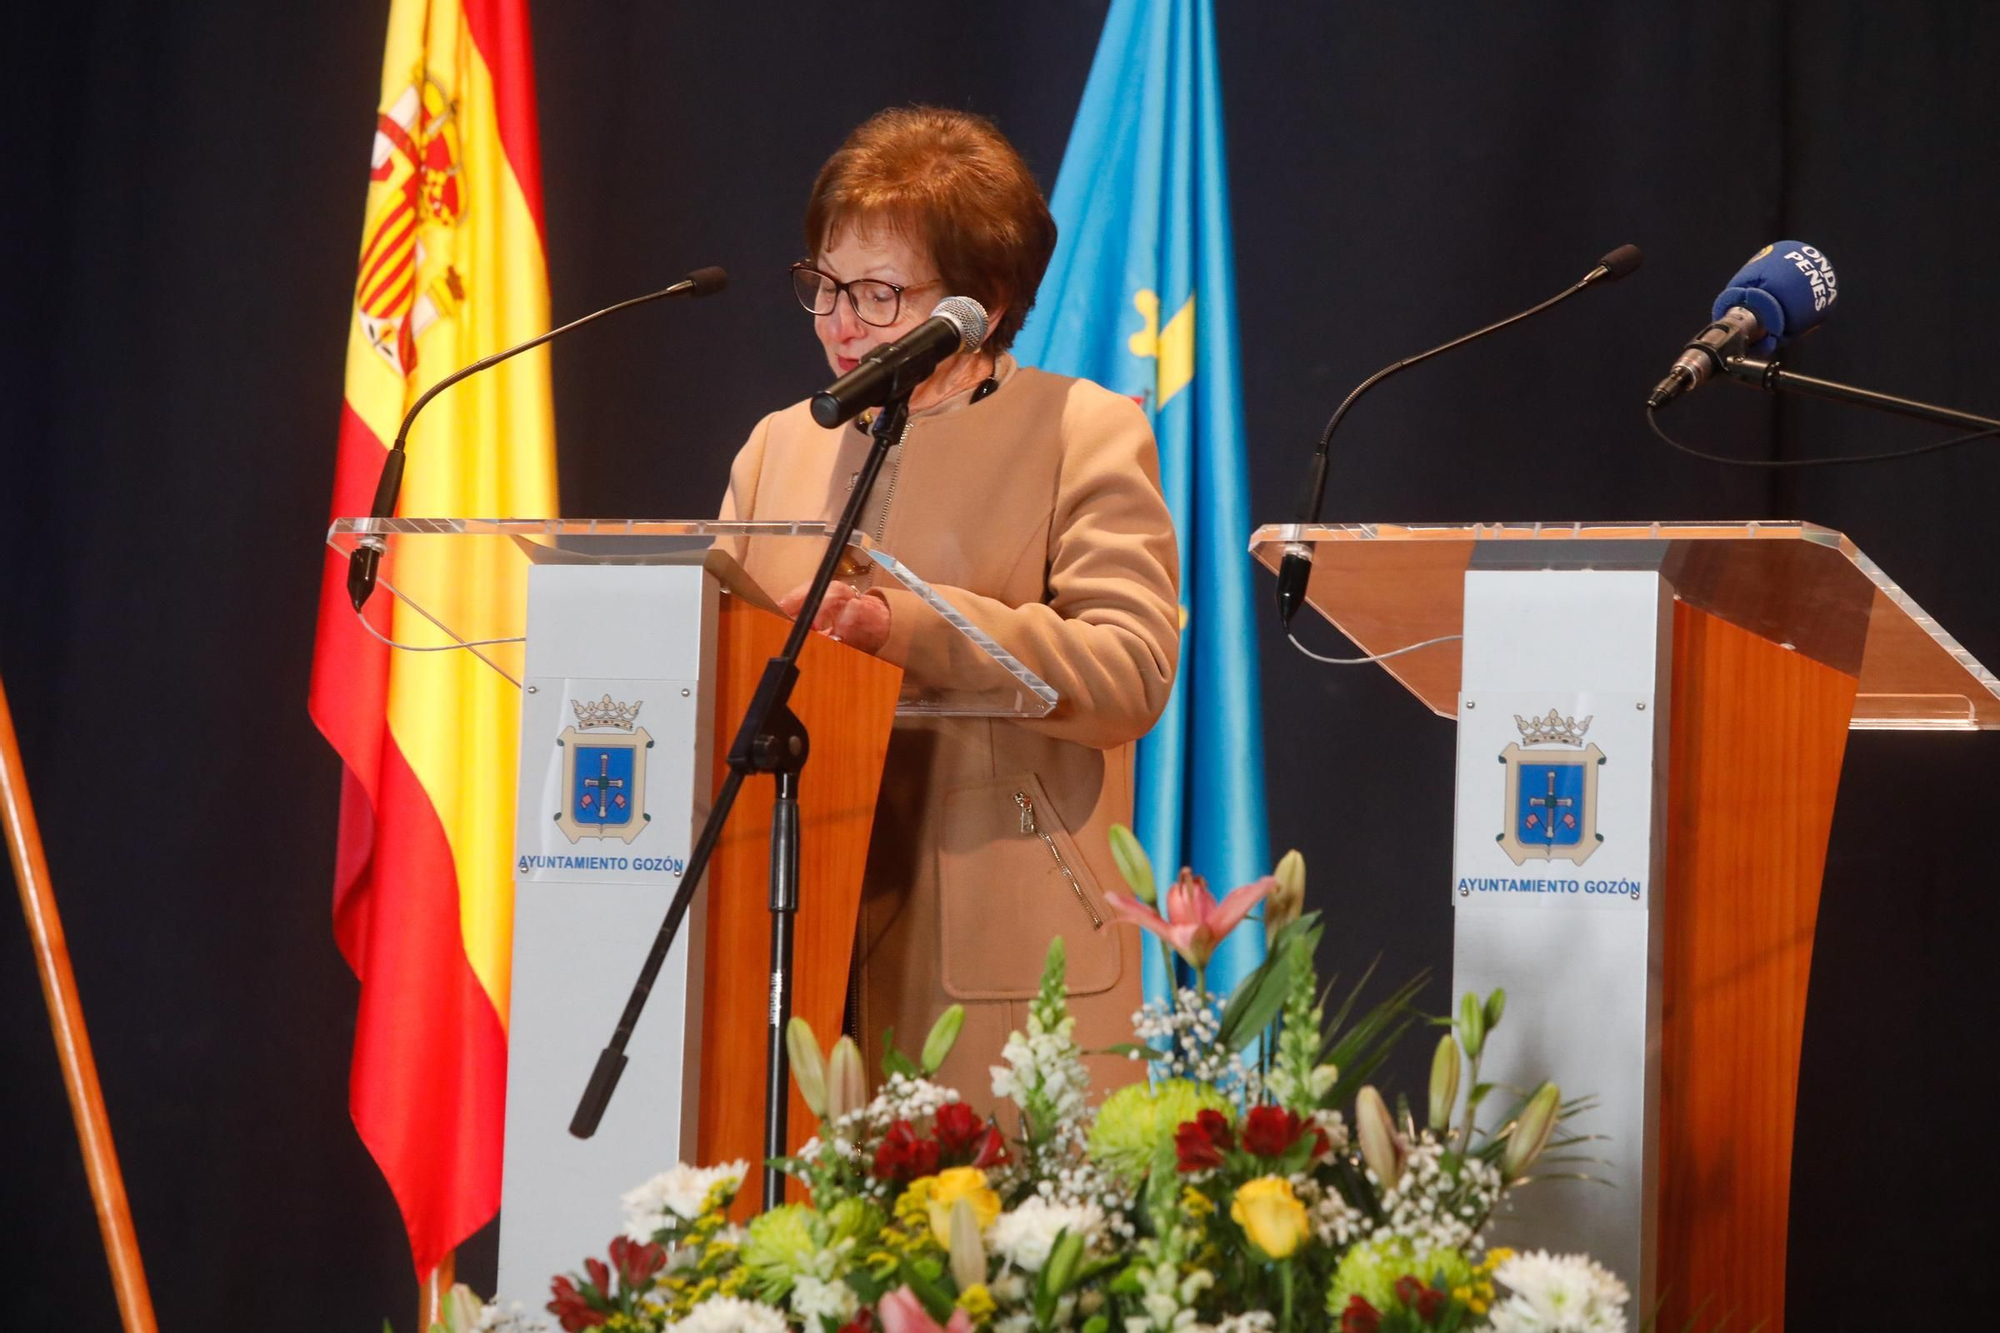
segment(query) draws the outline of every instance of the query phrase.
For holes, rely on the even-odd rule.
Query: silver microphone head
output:
[[[988,316],[983,306],[973,298],[962,296],[950,296],[939,302],[931,313],[931,317],[947,319],[957,327],[960,333],[962,349],[966,351],[976,350],[984,343],[988,330]]]

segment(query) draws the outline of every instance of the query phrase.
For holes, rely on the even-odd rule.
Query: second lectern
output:
[[[1601,1182],[1524,1191],[1510,1226],[1538,1247],[1589,1252],[1630,1281],[1642,1312],[1665,1300],[1659,1327],[1680,1328],[1697,1308],[1733,1327],[1781,1328],[1794,1110],[1815,916],[1848,729],[1976,730],[2000,727],[2000,684],[1840,533],[1803,523],[1660,524],[1268,526],[1253,537],[1255,555],[1273,569],[1292,542],[1315,550],[1308,601],[1370,656],[1427,643],[1382,665],[1434,711],[1459,723],[1451,895],[1456,915],[1452,994],[1506,987],[1509,1037],[1480,1072],[1504,1088],[1547,1076],[1598,1105],[1577,1122]]]

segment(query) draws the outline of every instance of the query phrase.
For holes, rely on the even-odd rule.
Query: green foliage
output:
[[[1138,900],[1150,906],[1156,905],[1158,900],[1157,880],[1148,856],[1131,829],[1121,824],[1114,824],[1110,831],[1109,840],[1113,861],[1121,876]]]
[[[1463,996],[1455,1028],[1458,1039],[1469,1059],[1478,1060],[1482,1055],[1486,1028],[1485,1009],[1475,994],[1468,992]]]
[[[922,1071],[926,1077],[937,1072],[955,1045],[965,1020],[965,1010],[962,1004],[952,1004],[939,1016],[927,1037],[920,1056]]]
[[[922,1078],[922,1071],[918,1064],[900,1051],[895,1044],[895,1030],[893,1026],[884,1030],[884,1053],[881,1066],[885,1079],[900,1074],[910,1078]]]
[[[1052,938],[1048,948],[1036,998],[1032,1003],[1032,1017],[1039,1020],[1045,1030],[1050,1030],[1067,1015],[1066,968],[1066,947],[1061,936]]]
[[[1375,969],[1372,963],[1325,1025],[1318,1064],[1333,1064],[1339,1076],[1317,1101],[1321,1107],[1339,1107],[1352,1100],[1362,1086],[1369,1082],[1406,1030],[1420,1018],[1412,1004],[1428,979],[1428,972],[1419,972],[1349,1024],[1349,1018]]]
[[[817,1117],[825,1119],[827,1106],[826,1063],[815,1034],[807,1021],[801,1017],[793,1016],[786,1027],[785,1040],[791,1071],[809,1110]]]
[[[1308,913],[1286,926],[1272,943],[1264,961],[1243,979],[1224,1006],[1217,1042],[1227,1050],[1241,1050],[1265,1032],[1280,1014],[1292,989],[1294,975],[1300,971],[1311,972],[1313,956],[1322,933],[1318,913]]]
[[[955,1304],[955,1293],[944,1284],[942,1268],[935,1260],[905,1258],[900,1262],[899,1273],[902,1279],[933,1319],[942,1324],[949,1319]]]
[[[1060,1233],[1051,1249],[1049,1258],[1039,1275],[1033,1298],[1035,1317],[1042,1327],[1052,1327],[1059,1298],[1069,1290],[1075,1278],[1083,1252],[1084,1237],[1066,1230]]]
[[[1284,1004],[1274,1066],[1268,1084],[1280,1104],[1302,1117],[1318,1107],[1319,1099],[1314,1090],[1315,1074],[1322,1039],[1323,1005],[1318,1001],[1319,985],[1314,959],[1321,931],[1308,923],[1317,919],[1316,913],[1292,923],[1273,941],[1273,950],[1283,950],[1288,954],[1289,985]]]

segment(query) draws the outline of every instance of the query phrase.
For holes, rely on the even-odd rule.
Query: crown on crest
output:
[[[1588,715],[1579,723],[1572,717],[1563,717],[1552,707],[1545,717],[1524,719],[1519,714],[1514,717],[1524,744],[1558,743],[1576,746],[1582,746],[1584,736],[1595,716]]]
[[[630,731],[636,727],[636,720],[644,700],[633,701],[629,706],[622,702],[614,702],[607,692],[599,701],[573,700],[572,706],[579,728],[618,728]]]

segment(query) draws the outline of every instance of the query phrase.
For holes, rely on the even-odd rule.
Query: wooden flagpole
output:
[[[155,1317],[64,935],[53,894],[45,853],[30,798],[4,685],[0,683],[0,815],[50,1017],[51,1024],[125,1333],[156,1333]]]

